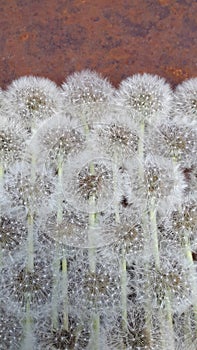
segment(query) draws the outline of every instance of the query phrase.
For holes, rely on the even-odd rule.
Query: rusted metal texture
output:
[[[96,70],[106,76],[117,86],[122,79],[135,73],[142,72],[147,72],[165,77],[174,86],[185,79],[197,75],[197,4],[196,0],[84,0],[0,0],[1,22],[0,54],[1,87],[5,88],[11,81],[23,75],[33,75],[47,77],[60,84],[64,81],[67,75],[73,72],[87,68]]]

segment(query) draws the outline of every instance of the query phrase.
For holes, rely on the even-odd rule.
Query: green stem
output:
[[[174,350],[175,349],[174,340],[173,321],[172,316],[172,312],[170,300],[170,293],[168,289],[165,292],[166,297],[165,298],[165,321],[167,322],[167,326],[169,334],[167,334],[168,338],[165,337],[166,333],[165,328],[164,330],[163,318],[161,314],[160,315],[160,322],[162,334],[162,343],[165,344],[169,344],[170,342],[170,350]],[[153,248],[153,253],[155,261],[155,266],[157,271],[160,273],[160,255],[159,251],[158,238],[157,219],[156,217],[157,213],[155,203],[155,199],[151,197],[149,209],[150,215],[150,223],[152,236]],[[164,345],[164,350],[166,349],[166,345]]]
[[[27,269],[30,273],[31,272],[34,270],[34,247],[33,226],[34,222],[33,215],[30,213],[28,213],[27,224],[28,222],[28,228],[27,245],[28,256],[27,265]]]
[[[190,276],[189,275],[190,280],[193,280],[193,276],[197,275],[196,274],[196,271],[193,258],[192,253],[190,242],[190,235],[188,231],[186,229],[183,234],[183,242],[185,253],[186,258],[190,266],[189,272]],[[196,285],[192,286],[192,293],[194,297],[193,308],[194,316],[194,320],[196,325],[195,330],[195,336],[197,339],[197,292],[196,294],[197,287]],[[178,162],[176,157],[173,157],[173,162],[175,166],[176,166]],[[180,207],[180,211],[181,213],[181,209]]]
[[[192,252],[190,244],[190,236],[188,231],[186,229],[184,232],[184,243],[185,255],[187,260],[189,264],[189,275],[191,282],[193,279],[193,278],[195,275],[196,274],[195,267],[193,259]],[[193,306],[194,318],[196,326],[195,331],[195,335],[197,339],[197,296],[196,289],[197,291],[197,286],[192,284],[192,292],[194,299]]]
[[[143,120],[140,124],[139,133],[138,149],[139,167],[139,177],[142,184],[144,181],[144,137],[145,125]]]
[[[27,269],[28,271],[32,272],[34,268],[34,213],[32,209],[30,209],[31,207],[31,203],[29,203],[29,209],[27,219],[27,228],[28,232],[27,239],[27,250],[28,254]],[[36,168],[36,160],[34,155],[32,153],[31,164],[31,183],[32,189],[34,185],[36,180],[36,176],[35,172]],[[31,198],[27,198],[27,204],[29,200],[30,202],[31,200]]]
[[[60,261],[62,266],[61,277],[61,291],[64,295],[63,302],[63,324],[65,329],[68,330],[69,325],[68,324],[68,283],[67,264],[67,260],[65,256],[60,260],[60,247],[57,241],[56,251],[54,261],[54,274],[53,283],[52,304],[53,304],[52,311],[52,323],[54,328],[57,329],[58,325],[58,285],[60,276],[59,272],[60,266]],[[63,164],[63,155],[61,149],[58,158],[58,163],[57,167],[58,173],[58,187],[57,210],[57,215],[56,220],[58,225],[62,224],[63,216],[62,200],[61,193],[61,185],[63,173],[62,162]]]
[[[121,252],[121,274],[121,296],[122,314],[122,328],[123,332],[127,332],[127,271],[126,266],[125,251],[124,247],[122,247]]]
[[[153,198],[151,198],[150,203],[150,221],[152,237],[153,247],[153,251],[155,262],[156,269],[160,270],[160,258],[158,242],[157,225],[156,214],[155,199]]]
[[[91,273],[95,273],[96,271],[96,248],[93,247],[94,243],[94,238],[93,236],[94,228],[96,221],[95,203],[96,200],[95,195],[91,195],[89,199],[89,203],[91,208],[91,213],[89,213],[89,220],[88,241],[88,251],[89,265],[89,269]],[[94,313],[92,316],[92,326],[91,345],[91,349],[94,350],[99,350],[100,338],[100,317],[99,313]],[[94,176],[95,172],[94,164],[90,164],[90,174]]]
[[[0,186],[4,187],[3,186],[4,172],[4,167],[0,162]],[[0,270],[2,269],[3,265],[3,251],[1,241],[0,243]],[[2,220],[1,213],[1,206],[0,208],[0,225]]]
[[[24,350],[33,350],[34,346],[33,341],[33,320],[31,315],[30,300],[31,296],[27,295],[29,296],[26,296],[26,302],[25,319],[24,337],[24,338],[21,349]]]
[[[53,278],[52,297],[52,325],[54,329],[57,329],[58,327],[58,291],[59,275],[60,263],[59,252],[59,248],[58,243],[57,246],[55,248],[55,257],[53,263]]]
[[[126,254],[124,244],[124,242],[121,248],[120,259],[120,265],[121,285],[121,292],[122,322],[122,330],[125,334],[126,336],[127,330],[127,273],[126,258]],[[113,186],[115,202],[114,204],[115,216],[115,220],[118,225],[120,222],[119,203],[116,199],[117,197],[117,193],[118,179],[116,174],[116,170],[118,165],[118,157],[117,153],[114,153],[113,158],[114,163],[113,176]],[[123,348],[125,348],[125,344],[123,344]]]
[[[97,313],[96,313],[92,315],[92,322],[93,336],[91,350],[99,350],[100,346],[99,347],[100,341],[100,315]]]
[[[68,284],[67,267],[67,261],[66,257],[63,257],[62,260],[62,291],[64,294],[63,311],[63,323],[64,329],[68,331],[69,324],[68,323]]]
[[[148,343],[147,345],[151,344],[152,319],[152,314],[151,297],[149,292],[151,287],[150,288],[149,267],[147,262],[144,267],[144,273],[146,274],[147,278],[145,289],[146,291],[145,315],[145,326],[147,342]],[[145,127],[145,122],[142,120],[140,124],[139,131],[138,151],[139,167],[138,172],[139,170],[139,185],[143,185],[144,183],[144,149]],[[147,245],[147,238],[149,233],[147,232],[147,228],[149,224],[149,219],[146,212],[145,210],[142,214],[142,227],[143,231],[146,236],[146,244],[145,248],[149,251],[150,247],[150,240]]]

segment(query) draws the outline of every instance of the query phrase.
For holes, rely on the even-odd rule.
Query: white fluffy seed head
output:
[[[197,149],[197,133],[195,129],[187,122],[175,120],[171,120],[169,121],[163,121],[157,125],[157,128],[153,128],[148,130],[147,140],[146,147],[148,148],[149,152],[170,158],[181,164],[186,167],[193,161],[194,163],[196,159]]]
[[[182,203],[183,199],[184,190],[186,186],[183,175],[181,171],[179,166],[174,164],[172,160],[159,156],[154,156],[150,154],[145,157],[143,164],[136,158],[131,162],[125,162],[125,171],[128,172],[130,179],[129,187],[133,188],[132,189],[132,194],[128,200],[130,201],[134,201],[139,204],[145,201],[145,203],[150,203],[150,201],[154,201],[154,204],[159,211],[165,213],[170,211],[168,210],[172,210]],[[144,173],[142,181],[140,170],[142,165]],[[131,197],[134,195],[135,199]]]
[[[14,161],[19,160],[22,158],[25,145],[25,141],[27,136],[24,130],[20,124],[21,123],[16,123],[16,121],[10,121],[8,118],[0,116],[0,162],[5,171],[7,167],[14,162]]]
[[[166,83],[164,79],[154,75],[143,73],[145,74],[136,74],[122,81],[118,90],[115,103],[116,103],[127,111],[128,114],[137,122],[145,121],[146,123],[151,124],[155,123],[157,119],[166,118],[171,108],[172,94],[170,86]]]
[[[191,78],[178,85],[176,89],[174,94],[173,107],[173,115],[176,119],[181,120],[179,119],[184,119],[192,125],[197,126],[197,78]]]
[[[121,196],[121,190],[120,186],[121,180],[120,175],[116,166],[112,161],[101,154],[101,153],[89,151],[84,151],[68,160],[64,165],[62,181],[62,186],[65,197],[71,206],[76,209],[88,213],[93,213],[107,210],[113,205],[114,199],[119,203]],[[114,181],[115,176],[117,179],[116,192],[114,189]],[[69,172],[66,170],[69,169]]]
[[[32,156],[36,158],[37,162],[44,171],[49,172],[53,171],[54,177],[63,167],[65,162],[69,156],[75,155],[85,147],[85,138],[83,126],[77,125],[79,124],[68,115],[62,115],[57,114],[57,115],[47,120],[46,122],[42,123],[33,136],[29,141],[28,146],[26,149],[26,152],[32,154]]]
[[[52,291],[52,267],[51,262],[48,257],[46,257],[43,251],[39,251],[35,249],[34,256],[34,265],[33,270],[28,270],[26,260],[28,257],[24,258],[24,251],[20,252],[16,252],[12,260],[7,261],[7,264],[3,267],[1,275],[1,292],[7,300],[8,298],[14,309],[20,308],[24,311],[26,308],[27,303],[29,303],[32,310],[37,310],[40,306],[44,307],[44,305],[50,302]]]
[[[38,212],[40,207],[45,203],[46,205],[50,199],[51,193],[55,190],[55,186],[52,175],[49,173],[43,173],[37,168],[32,169],[31,163],[26,161],[21,162],[16,162],[13,166],[9,168],[4,178],[4,188],[9,198],[12,202],[12,205],[19,208],[24,208],[25,212]]]
[[[139,132],[137,127],[135,124],[128,116],[121,112],[117,113],[106,114],[103,114],[100,123],[95,124],[92,132],[90,135],[90,141],[94,147],[97,147],[114,159],[114,162],[120,162],[120,160],[131,158],[137,153],[138,148],[139,136]]]
[[[18,350],[22,347],[20,347],[23,335],[23,327],[20,316],[19,318],[17,314],[18,313],[14,313],[5,306],[7,305],[1,305],[0,308],[0,348],[3,349],[14,349]]]
[[[19,218],[18,220],[10,215],[9,216],[5,214],[1,213],[0,228],[0,240],[1,250],[4,255],[8,254],[14,250],[18,249],[24,242],[26,238],[27,232],[26,222],[23,220]]]
[[[48,79],[39,77],[29,76],[24,76],[12,82],[5,93],[6,102],[6,112],[10,119],[19,119],[24,125],[27,130],[30,131],[37,128],[38,124],[42,121],[52,116],[53,114],[62,110],[62,97],[59,89],[56,84]]]
[[[64,318],[65,316],[62,311],[63,306],[62,304],[58,304],[57,308],[58,318],[56,326],[50,317],[53,311],[51,308],[45,313],[42,313],[36,325],[35,330],[36,335],[38,344],[37,345],[37,349],[40,350],[44,349],[48,350],[52,349],[56,350],[75,349],[86,349],[90,336],[88,327],[85,323],[83,319],[79,319],[77,315],[71,315],[69,312],[68,319],[68,327],[66,327]]]
[[[65,109],[74,111],[79,119],[83,122],[96,122],[103,112],[107,110],[109,111],[115,89],[112,86],[107,80],[97,73],[93,71],[87,70],[82,70],[84,71],[74,73],[67,78],[66,82],[62,85],[65,104]]]

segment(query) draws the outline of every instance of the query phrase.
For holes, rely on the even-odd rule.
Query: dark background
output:
[[[63,82],[68,74],[86,68],[93,69],[107,76],[116,87],[122,79],[137,72],[147,72],[163,76],[174,86],[186,79],[197,75],[197,2],[192,0],[48,0],[0,0],[0,24],[1,28],[0,53],[1,87],[5,88],[11,81],[23,75],[34,75],[47,77],[59,84]]]

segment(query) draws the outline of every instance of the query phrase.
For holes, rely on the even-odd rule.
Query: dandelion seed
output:
[[[146,201],[154,200],[157,209],[161,212],[165,212],[171,210],[182,203],[183,197],[183,192],[186,186],[184,181],[184,177],[178,165],[174,165],[173,161],[163,157],[147,155],[144,161],[144,179],[143,184],[139,176],[139,166],[137,158],[132,162],[125,163],[125,166],[130,176],[130,182],[133,188],[133,193],[136,195],[135,200],[137,204],[142,198]]]
[[[4,169],[5,171],[8,166],[16,161],[21,159],[23,155],[23,150],[25,146],[25,140],[27,135],[26,134],[22,128],[19,123],[17,123],[14,121],[10,121],[6,118],[2,117],[0,119],[0,164]]]
[[[80,309],[84,317],[90,315],[94,312],[101,314],[105,314],[106,310],[111,308],[116,307],[120,304],[120,277],[117,272],[113,269],[104,265],[103,262],[99,267],[99,258],[97,255],[97,271],[93,272],[89,271],[89,266],[81,265],[84,267],[77,272],[76,265],[70,265],[69,284],[69,296],[72,307],[76,309],[80,306]]]
[[[24,221],[20,219],[16,220],[16,218],[11,216],[1,215],[0,224],[0,243],[2,251],[2,252],[7,253],[18,248],[23,244],[27,234],[27,230],[25,222]]]
[[[120,177],[116,168],[115,170],[114,164],[108,159],[100,154],[86,151],[80,153],[75,157],[73,157],[65,163],[63,172],[64,174],[62,185],[65,197],[68,201],[70,205],[78,210],[90,213],[101,212],[112,206],[114,198],[114,172],[116,172],[117,177],[120,181]],[[121,189],[119,186],[119,191],[115,196],[121,196]],[[90,201],[94,197],[94,204]],[[70,172],[66,172],[68,168]]]
[[[63,90],[63,94],[66,106],[67,111],[73,110],[78,117],[81,121],[86,123],[87,121],[96,122],[103,112],[110,109],[111,104],[113,95],[115,90],[109,82],[97,73],[93,71],[87,70],[82,70],[84,71],[74,73],[68,77],[66,81],[62,86]]]
[[[172,94],[170,86],[166,83],[164,79],[159,77],[155,75],[147,74],[137,74],[128,78],[121,82],[119,89],[117,93],[116,101],[117,105],[125,109],[130,116],[138,123],[145,121],[146,123],[153,124],[159,119],[164,118],[168,115],[171,108]]]
[[[20,121],[28,131],[30,131],[38,126],[40,122],[52,116],[57,112],[61,112],[62,108],[62,99],[60,91],[54,82],[53,82],[48,79],[38,77],[30,76],[24,76],[12,82],[5,93],[7,114],[10,119],[19,119]]]
[[[22,340],[23,333],[23,329],[20,318],[16,316],[18,315],[14,314],[9,310],[7,309],[5,305],[0,307],[0,315],[1,313],[0,320],[0,347],[2,350],[5,349],[17,349],[15,350],[20,349],[20,345]]]
[[[60,311],[58,328],[54,328],[49,315],[45,315],[45,319],[42,316],[38,323],[36,332],[38,339],[38,349],[43,349],[43,346],[46,350],[55,349],[61,350],[68,349],[79,349],[77,350],[84,349],[88,345],[89,333],[88,329],[87,329],[86,325],[83,325],[83,321],[79,319],[75,318],[69,317],[69,328],[65,329],[63,322],[63,317]]]
[[[75,155],[85,147],[85,136],[83,131],[83,127],[80,127],[77,122],[71,119],[69,115],[57,115],[53,118],[50,118],[45,124],[44,122],[31,139],[28,146],[27,153],[30,152],[37,160],[38,165],[45,167],[44,171],[48,173],[48,172],[52,171],[54,175],[58,173],[58,169],[62,169],[63,165],[66,160],[68,156]]]
[[[94,128],[90,136],[91,140],[96,141],[96,145],[92,144],[102,150],[111,156],[114,160],[119,159],[130,158],[134,156],[137,152],[139,139],[137,127],[131,120],[128,116],[123,115],[119,114],[108,114],[104,115],[99,124],[94,124]]]
[[[14,206],[20,208],[24,208],[25,212],[37,212],[40,205],[40,207],[49,200],[50,196],[55,189],[55,187],[52,176],[49,174],[43,173],[36,169],[35,174],[34,181],[32,178],[31,164],[25,161],[21,162],[17,162],[10,168],[5,177],[4,184],[4,188],[9,198]]]
[[[147,147],[151,151],[156,153],[161,156],[164,156],[168,158],[171,158],[180,163],[185,167],[186,167],[190,164],[191,160],[195,159],[197,151],[197,141],[196,143],[197,136],[196,131],[191,127],[189,123],[185,123],[177,121],[176,123],[173,121],[169,121],[166,123],[160,123],[157,127],[157,129],[149,130],[147,141]]]
[[[35,251],[34,264],[34,271],[28,271],[25,264],[24,257],[23,258],[15,256],[15,260],[11,263],[6,266],[2,269],[2,275],[1,280],[2,292],[5,296],[5,297],[9,298],[12,304],[21,307],[21,310],[25,310],[27,299],[30,301],[30,305],[32,310],[37,308],[42,305],[42,306],[50,301],[52,286],[52,268],[49,261],[42,255],[38,256]]]
[[[178,120],[184,120],[192,125],[196,126],[197,124],[197,78],[191,78],[178,85],[176,89],[174,94],[173,107],[173,116]]]

